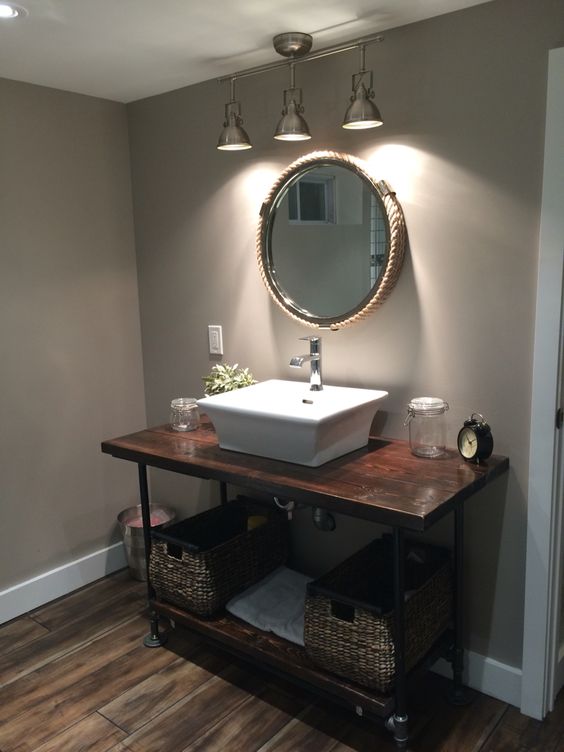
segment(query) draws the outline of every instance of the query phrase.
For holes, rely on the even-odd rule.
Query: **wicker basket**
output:
[[[304,639],[306,652],[314,662],[324,668],[364,686],[386,693],[393,689],[395,674],[392,546],[391,536],[387,535],[358,552],[321,578],[309,584],[306,598]],[[406,541],[406,563],[405,644],[406,670],[412,668],[425,654],[448,625],[452,611],[452,580],[449,551],[438,547]]]
[[[159,599],[172,603],[203,617],[211,616],[223,607],[230,598],[249,587],[285,562],[287,554],[287,519],[284,514],[246,499],[239,499],[227,505],[211,509],[153,534],[149,570],[151,583]],[[266,519],[257,526],[248,523],[248,518],[258,516]],[[219,532],[219,542],[214,541]]]

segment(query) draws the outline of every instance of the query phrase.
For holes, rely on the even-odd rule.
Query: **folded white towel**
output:
[[[265,631],[270,631],[277,635],[300,645],[304,646],[304,617],[306,586],[312,578],[285,567],[280,567],[264,579],[229,601],[226,606],[229,612],[256,627]]]

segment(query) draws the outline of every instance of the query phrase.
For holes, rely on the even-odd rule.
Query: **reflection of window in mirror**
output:
[[[386,222],[382,212],[378,210],[376,198],[372,193],[370,196],[370,283],[373,288],[382,270],[386,260]]]
[[[308,176],[289,187],[288,196],[289,222],[293,224],[335,224],[335,178],[331,176]]]

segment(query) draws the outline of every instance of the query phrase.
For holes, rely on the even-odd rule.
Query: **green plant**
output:
[[[202,378],[206,395],[210,396],[234,390],[257,383],[253,376],[247,368],[239,368],[237,363],[232,366],[225,364],[217,364],[212,367],[210,374]]]

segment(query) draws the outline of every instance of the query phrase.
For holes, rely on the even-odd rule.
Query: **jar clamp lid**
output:
[[[444,399],[433,397],[417,397],[419,398],[414,398],[408,403],[407,410],[407,416],[404,425],[408,424],[414,416],[429,416],[440,415],[450,408],[448,404]]]
[[[171,408],[176,409],[181,409],[192,408],[197,406],[197,401],[195,397],[187,397],[183,398],[176,398],[171,401]]]

